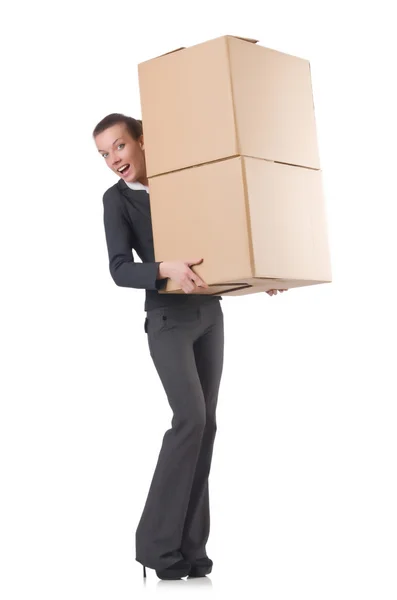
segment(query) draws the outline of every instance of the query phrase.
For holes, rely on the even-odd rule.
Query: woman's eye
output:
[[[125,144],[123,143],[122,143],[118,145],[118,147],[119,149],[122,145],[124,148]],[[106,153],[102,155],[105,159],[107,155],[107,154],[108,153]]]

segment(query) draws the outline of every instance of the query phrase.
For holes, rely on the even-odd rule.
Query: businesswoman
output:
[[[193,293],[209,286],[190,268],[202,261],[202,257],[173,261],[155,261],[148,181],[146,170],[144,140],[141,121],[118,113],[112,113],[100,121],[93,130],[93,138],[98,152],[119,180],[103,194],[103,215],[110,273],[117,286],[145,289],[145,305],[146,317],[144,323],[149,351],[163,386],[173,414],[171,427],[165,433],[144,508],[136,532],[136,560],[142,564],[145,577],[146,567],[153,568],[160,579],[178,579],[185,576],[198,577],[211,573],[213,562],[207,555],[206,548],[210,527],[209,487],[208,482],[217,426],[216,410],[224,359],[224,322],[220,296]],[[185,292],[181,294],[158,294],[170,278]],[[133,249],[140,258],[142,263],[134,262]],[[273,295],[277,290],[270,290],[268,295]]]

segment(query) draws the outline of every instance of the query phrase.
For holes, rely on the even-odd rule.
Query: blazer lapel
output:
[[[150,201],[147,192],[144,190],[136,190],[132,189],[120,178],[117,183],[117,187],[121,195],[125,197],[129,205],[136,211],[144,215],[148,218],[151,218]],[[144,202],[148,200],[148,202]]]

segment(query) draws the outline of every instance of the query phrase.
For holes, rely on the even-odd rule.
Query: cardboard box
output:
[[[148,178],[185,168],[240,155],[249,156],[316,169],[320,169],[309,60],[304,59],[258,45],[256,41],[232,36],[224,36],[187,48],[181,49],[139,64],[138,70]]]
[[[309,61],[257,45],[255,40],[224,36],[186,49],[180,49],[140,64],[138,68],[155,253],[155,261],[185,260],[203,257],[205,262],[192,268],[210,285],[208,289],[197,288],[196,294],[242,295],[274,289],[287,289],[332,281],[325,206],[318,149]],[[169,280],[161,293],[184,293],[175,282]]]
[[[321,171],[287,165],[249,157],[236,157],[229,159],[161,175],[150,180],[150,191],[155,260],[168,261],[204,257],[203,263],[192,268],[210,285],[208,289],[199,288],[197,293],[216,295],[239,295],[273,289],[286,289],[331,281],[331,269],[328,249],[327,228]],[[184,293],[173,280],[169,280],[166,287],[158,293]]]

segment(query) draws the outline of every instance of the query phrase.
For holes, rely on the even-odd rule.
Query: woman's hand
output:
[[[185,293],[193,293],[198,287],[209,288],[208,284],[194,272],[190,267],[199,264],[203,261],[203,258],[199,259],[161,262],[159,266],[159,271],[161,278],[168,277],[179,285]]]

